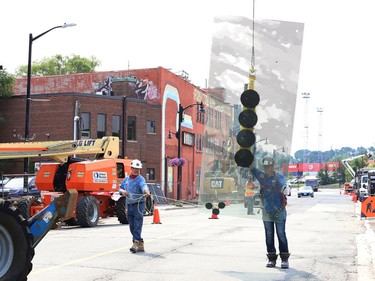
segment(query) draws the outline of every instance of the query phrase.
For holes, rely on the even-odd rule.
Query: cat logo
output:
[[[224,179],[211,179],[210,184],[211,189],[223,189]]]

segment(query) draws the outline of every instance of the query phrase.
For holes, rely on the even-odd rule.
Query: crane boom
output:
[[[355,177],[355,172],[348,162],[348,160],[342,160],[342,163],[347,170],[354,179]]]
[[[354,160],[358,158],[366,157],[370,158],[372,157],[372,153],[368,151],[367,152],[367,153],[345,159],[341,160],[342,163],[354,179],[356,177],[356,173],[350,165],[349,162],[350,161]]]

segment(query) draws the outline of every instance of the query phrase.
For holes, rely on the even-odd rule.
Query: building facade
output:
[[[110,135],[119,136],[121,157],[140,160],[145,164],[142,173],[148,181],[160,183],[167,197],[177,198],[177,168],[170,165],[170,161],[178,156],[178,140],[176,136],[179,125],[178,113],[180,105],[184,108],[181,129],[180,153],[182,158],[186,159],[186,163],[182,168],[181,199],[193,198],[198,192],[204,142],[204,129],[207,116],[200,113],[198,104],[202,102],[206,107],[207,97],[206,92],[190,83],[185,76],[179,76],[159,66],[158,68],[65,75],[33,77],[31,81],[30,141],[59,140],[69,140],[75,138],[99,138]],[[0,101],[0,111],[5,122],[0,128],[0,142],[24,142],[25,118],[25,98],[27,83],[27,78],[19,78],[14,88],[15,96]],[[21,172],[23,159],[5,167],[4,172]],[[31,159],[32,166],[37,161],[41,159]],[[79,122],[75,123],[75,116],[79,116]]]

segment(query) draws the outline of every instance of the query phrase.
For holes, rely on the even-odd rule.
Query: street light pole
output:
[[[184,110],[180,103],[179,105],[178,118],[178,130],[176,134],[176,138],[178,139],[178,159],[182,158],[181,157],[181,125],[183,118],[183,112]],[[178,165],[177,168],[177,200],[181,200],[182,176],[182,165]]]
[[[203,102],[199,102],[201,103],[195,103],[185,107],[185,108],[180,104],[179,103],[178,120],[178,130],[175,135],[178,141],[178,159],[182,158],[181,157],[181,124],[183,121],[183,113],[185,110],[194,106],[199,106],[199,110],[201,113],[205,113]],[[177,169],[177,200],[181,200],[182,170],[182,166],[178,164]]]
[[[277,149],[273,149],[273,158],[275,162],[276,152],[276,151],[281,150],[283,151],[281,152],[285,152],[285,148],[283,147]]]
[[[35,37],[30,33],[29,36],[28,62],[27,73],[27,88],[26,97],[25,126],[25,135],[24,139],[26,143],[30,141],[30,103],[31,99],[30,96],[31,84],[31,80],[32,48],[32,44],[33,42],[47,33],[55,29],[60,28],[64,28],[69,27],[77,25],[73,23],[68,24],[64,23],[63,25],[53,27]],[[29,158],[24,158],[24,174],[27,175],[29,172]],[[25,178],[24,183],[24,187],[27,186],[28,182],[28,178],[26,176]]]

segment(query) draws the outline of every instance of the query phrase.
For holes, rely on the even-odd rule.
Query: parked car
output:
[[[9,177],[3,177],[5,178],[0,178],[0,198],[7,198],[9,191],[10,190],[6,190],[5,191],[4,186],[10,179]]]
[[[290,186],[294,187],[298,187],[302,185],[305,185],[305,179],[301,178],[293,178],[295,179],[291,179],[290,182]]]
[[[9,177],[0,177],[0,187],[2,187],[12,178]]]
[[[298,190],[298,198],[301,198],[303,196],[307,196],[314,197],[314,191],[312,187],[310,186],[301,186]]]
[[[11,179],[1,188],[0,189],[0,196],[4,198],[8,198],[19,197],[26,195],[36,196],[40,196],[40,192],[37,188],[35,184],[35,176],[33,176],[28,178],[28,188],[26,189],[23,188],[24,182],[24,177],[15,177]]]

